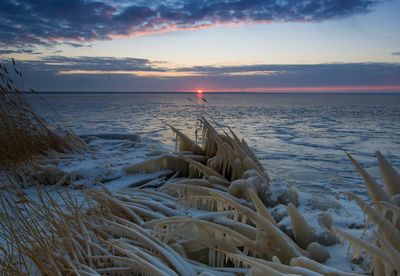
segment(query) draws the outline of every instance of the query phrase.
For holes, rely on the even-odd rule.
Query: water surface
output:
[[[278,181],[284,181],[302,190],[318,193],[335,194],[340,191],[349,190],[365,195],[364,186],[342,150],[352,153],[374,176],[379,176],[373,152],[380,149],[395,166],[400,169],[400,94],[296,94],[222,93],[197,95],[185,93],[78,94],[57,94],[41,94],[51,108],[33,97],[34,106],[47,118],[61,120],[79,134],[114,133],[135,133],[159,141],[168,147],[173,145],[172,134],[166,123],[176,126],[194,137],[197,116],[203,115],[210,118],[211,122],[222,127],[227,124],[241,137],[246,139],[273,178]]]

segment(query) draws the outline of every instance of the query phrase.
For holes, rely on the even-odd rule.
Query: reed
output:
[[[0,63],[0,181],[0,188],[18,185],[20,186],[41,185],[54,185],[68,179],[63,171],[53,165],[41,164],[40,159],[54,160],[50,163],[56,163],[60,154],[77,152],[80,153],[89,150],[85,142],[76,135],[59,121],[57,122],[49,122],[36,113],[34,109],[29,102],[27,94],[24,89],[22,74],[17,68],[14,59],[12,59],[12,64],[7,66]],[[31,92],[32,96],[36,96],[43,100],[33,89]]]
[[[350,192],[346,193],[349,198],[355,201],[365,214],[367,219],[367,224],[370,223],[374,225],[376,230],[374,234],[375,241],[372,243],[365,241],[339,228],[332,226],[332,230],[339,236],[342,242],[348,241],[349,248],[353,248],[353,258],[359,258],[362,252],[366,252],[372,259],[371,269],[375,275],[400,275],[400,206],[400,175],[397,171],[383,155],[378,151],[376,154],[381,175],[385,186],[381,187],[369,173],[349,154],[347,154],[350,160],[358,172],[363,178],[371,200],[371,204],[355,194]]]
[[[70,141],[65,138],[73,133],[62,124],[50,123],[37,114],[27,99],[27,94],[24,89],[22,74],[17,68],[14,60],[12,60],[12,64],[8,66],[0,63],[0,160],[0,169],[7,169],[18,166],[33,159],[40,154],[44,154],[47,150],[52,149],[61,152],[72,150]],[[32,94],[35,91],[31,90]]]
[[[293,238],[281,229],[270,211],[268,203],[262,197],[263,191],[269,187],[269,178],[262,166],[245,142],[232,133],[220,134],[202,117],[204,145],[197,145],[181,132],[172,128],[178,139],[177,147],[180,151],[125,168],[127,172],[152,171],[168,168],[177,172],[169,179],[160,180],[158,188],[129,188],[119,191],[83,189],[81,200],[60,194],[61,199],[55,199],[39,187],[36,200],[26,197],[22,199],[12,193],[0,193],[0,205],[1,237],[0,250],[4,257],[0,267],[9,275],[25,274],[32,275],[226,275],[341,275],[354,276],[359,274],[343,272],[323,264],[329,256],[325,247],[333,244],[324,242],[291,202],[287,207],[294,234]],[[328,233],[350,241],[357,256],[362,249],[373,256],[373,268],[376,275],[389,275],[400,272],[397,265],[399,240],[398,229],[399,213],[394,205],[381,199],[386,197],[375,185],[363,169],[352,159],[358,170],[366,179],[381,213],[353,196],[369,217],[371,221],[378,224],[377,244],[368,244],[332,225],[332,219],[327,213],[322,221]],[[383,176],[394,195],[389,199],[392,203],[398,196],[398,174],[379,153]],[[382,219],[390,213],[390,218],[381,225]]]

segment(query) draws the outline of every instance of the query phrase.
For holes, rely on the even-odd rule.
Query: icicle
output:
[[[236,210],[234,210],[234,214],[233,219],[234,221],[238,221],[239,219],[239,212]]]
[[[361,252],[361,247],[359,246],[355,246],[353,254],[353,257],[351,258],[356,259],[360,258]]]
[[[179,143],[178,141],[179,137],[178,139],[178,135],[179,134],[175,133],[175,151],[177,152],[178,151],[178,147]]]
[[[216,255],[216,250],[214,248],[210,248],[209,251],[209,262],[212,267],[213,267],[217,266],[215,265]],[[211,259],[211,263],[210,261]]]
[[[281,264],[281,263],[280,259],[276,256],[273,256],[272,258],[272,262]]]
[[[242,214],[241,218],[241,222],[245,224],[247,223],[247,216],[243,214]]]

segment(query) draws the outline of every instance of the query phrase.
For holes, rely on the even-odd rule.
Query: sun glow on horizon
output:
[[[197,92],[198,94],[202,94],[203,92],[203,90],[202,89],[198,89]]]

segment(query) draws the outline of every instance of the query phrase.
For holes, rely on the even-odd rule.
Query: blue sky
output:
[[[268,0],[184,1],[180,0],[114,1],[67,0],[2,0],[0,4],[0,60],[15,57],[24,73],[26,85],[40,91],[193,91],[200,89],[208,91],[400,91],[400,1],[396,0],[298,0]]]

